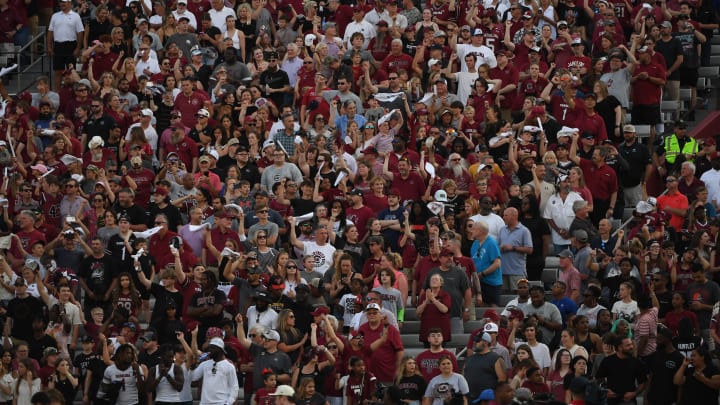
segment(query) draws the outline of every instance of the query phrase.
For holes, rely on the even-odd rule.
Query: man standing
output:
[[[394,326],[387,324],[383,324],[379,305],[375,303],[371,303],[367,307],[365,311],[368,321],[360,326],[359,333],[362,333],[373,354],[373,359],[369,371],[376,376],[377,380],[381,383],[392,384],[394,380],[395,372],[404,355],[404,349],[399,331]]]
[[[664,56],[667,80],[665,84],[663,90],[668,100],[676,102],[678,111],[680,111],[680,68],[684,60],[683,48],[680,40],[673,36],[672,21],[664,21],[660,24],[660,36],[655,43],[654,50]]]
[[[468,278],[464,271],[454,265],[453,259],[454,253],[449,249],[443,248],[440,253],[440,267],[431,270],[426,277],[425,282],[424,289],[430,288],[430,278],[435,274],[440,274],[444,281],[442,288],[445,291],[451,296],[451,306],[450,310],[451,322],[451,330],[452,334],[462,334],[464,330],[463,322],[467,322],[470,318],[470,308],[472,301],[471,289],[469,285]]]
[[[276,148],[272,153],[274,164],[265,168],[262,173],[261,180],[261,187],[266,191],[270,192],[274,184],[284,179],[290,180],[299,185],[303,180],[301,171],[299,169],[294,163],[286,162],[286,155],[280,148]]]
[[[281,108],[286,105],[289,105],[292,99],[293,90],[290,85],[289,76],[285,71],[281,70],[278,64],[279,56],[277,52],[270,52],[268,56],[268,67],[260,76],[260,83],[265,89],[264,94],[274,103],[277,108]]]
[[[627,337],[625,338],[617,338],[615,343],[616,353],[607,357],[601,362],[597,373],[596,378],[606,380],[607,393],[608,399],[608,405],[616,405],[622,403],[635,402],[637,396],[644,391],[646,379],[645,367],[640,362],[634,355],[634,346],[633,341]]]
[[[6,339],[11,336],[15,339],[21,340],[28,342],[32,340],[33,334],[33,314],[43,314],[45,309],[44,304],[37,298],[28,294],[28,286],[22,277],[17,277],[14,283],[15,291],[15,297],[8,303],[7,312],[7,319],[2,337]]]
[[[579,137],[579,133],[574,133],[570,153],[570,159],[582,168],[585,179],[593,179],[586,184],[593,196],[594,209],[591,217],[593,224],[598,224],[601,219],[613,217],[613,214],[618,192],[618,185],[617,176],[614,170],[605,163],[610,151],[606,146],[595,147],[592,156],[592,160],[583,159],[577,155],[577,141]]]
[[[349,192],[349,206],[346,210],[346,218],[356,225],[359,234],[358,238],[362,240],[364,239],[367,233],[366,225],[371,218],[375,217],[375,212],[371,209],[363,204],[363,191],[357,188]]]
[[[703,268],[694,266],[692,269],[692,277],[694,282],[688,287],[688,300],[690,308],[697,316],[701,336],[707,342],[711,352],[715,349],[715,343],[710,334],[710,323],[714,304],[720,301],[720,288],[717,283],[708,279]]]
[[[642,124],[651,126],[649,144],[654,144],[655,138],[655,125],[662,122],[660,111],[660,105],[662,94],[662,89],[666,82],[666,68],[653,61],[651,51],[647,46],[644,46],[637,50],[639,57],[639,63],[635,65],[631,82],[633,99],[632,116],[632,123],[637,125]]]
[[[556,333],[562,329],[562,316],[558,308],[553,304],[545,301],[545,297],[544,288],[540,286],[534,286],[530,288],[531,305],[526,311],[524,316],[529,317],[534,316],[537,320],[537,327],[542,333],[541,342],[549,346]]]
[[[219,327],[223,316],[223,311],[224,305],[227,299],[224,292],[220,291],[217,287],[218,283],[215,274],[211,271],[204,271],[200,278],[202,290],[200,293],[196,293],[190,300],[187,308],[186,315],[198,321],[199,325],[199,345],[204,342],[207,330],[212,327]]]
[[[671,175],[666,178],[667,193],[657,198],[657,208],[658,212],[664,212],[670,214],[671,216],[669,223],[675,230],[677,233],[683,229],[684,220],[689,207],[689,203],[687,197],[678,191],[679,183],[677,177],[673,175]]]
[[[476,305],[480,305],[484,302],[488,305],[500,305],[500,291],[503,283],[501,265],[501,255],[499,246],[496,240],[490,236],[487,223],[483,221],[472,223],[472,235],[474,240],[471,250],[471,256],[475,265],[478,276],[480,280],[481,293],[476,298]]]
[[[579,302],[581,286],[581,276],[579,271],[574,267],[573,260],[574,257],[572,252],[566,249],[559,253],[560,261],[559,267],[560,269],[560,274],[558,279],[566,284],[566,292],[565,296],[575,302]]]
[[[427,342],[431,346],[426,350],[417,355],[416,360],[417,366],[426,381],[430,381],[434,377],[440,374],[439,361],[441,356],[449,356],[453,363],[453,369],[456,373],[459,370],[455,356],[453,353],[443,348],[443,334],[441,328],[431,328],[428,332],[428,338]]]
[[[647,146],[639,142],[637,136],[635,125],[628,124],[623,127],[623,135],[625,142],[620,144],[617,149],[620,155],[628,163],[629,167],[620,180],[623,188],[624,204],[627,207],[633,207],[643,198],[642,193],[642,186],[647,180],[652,173],[653,168],[652,163],[652,156]]]
[[[191,377],[192,381],[197,381],[201,379],[203,381],[200,401],[200,405],[228,404],[233,404],[237,399],[239,392],[239,385],[235,366],[225,356],[225,344],[221,338],[216,337],[211,339],[208,349],[209,355],[207,360],[200,364],[196,369],[192,370]],[[241,329],[242,325],[237,326]]]
[[[333,266],[333,256],[336,249],[328,243],[329,233],[327,227],[320,227],[316,230],[315,241],[300,241],[296,236],[296,222],[294,217],[287,217],[290,224],[290,243],[298,249],[302,250],[304,256],[310,255],[315,257],[314,270],[324,274],[327,270]]]
[[[96,237],[91,240],[91,254],[85,257],[81,263],[80,268],[78,273],[80,285],[85,292],[85,299],[83,307],[85,308],[87,318],[89,318],[90,310],[95,307],[100,307],[104,309],[106,316],[109,315],[110,305],[110,298],[116,284],[113,261],[111,256],[105,254],[105,249],[104,244],[100,238]]]
[[[684,359],[683,355],[676,349],[672,342],[673,334],[669,328],[660,326],[657,331],[657,350],[652,356],[648,365],[649,374],[648,379],[648,390],[645,397],[648,402],[653,404],[666,405],[680,402],[679,397],[678,386],[673,383],[673,377],[682,364]]]
[[[54,76],[55,90],[59,92],[62,81],[62,73],[66,70],[74,70],[75,60],[80,54],[84,36],[84,26],[81,18],[79,14],[72,10],[72,0],[60,0],[59,4],[60,10],[52,16],[48,27],[47,44],[47,54],[53,58],[52,62],[53,66]]]
[[[506,225],[500,231],[498,242],[501,252],[503,283],[504,290],[509,291],[514,290],[517,285],[519,280],[527,278],[526,265],[526,261],[527,255],[532,254],[533,248],[532,238],[529,229],[519,222],[517,208],[505,208],[503,218]]]
[[[574,213],[573,206],[576,201],[582,201],[583,199],[577,192],[573,191],[566,175],[560,175],[557,179],[557,191],[548,201],[543,212],[543,218],[547,220],[552,232],[552,240],[556,254],[565,249],[569,248],[571,236],[569,229],[574,219]]]
[[[507,379],[504,362],[501,356],[491,350],[490,346],[492,339],[489,333],[484,332],[475,337],[475,342],[474,353],[466,359],[463,374],[467,380],[470,391],[468,397],[476,399],[483,390],[494,387]]]

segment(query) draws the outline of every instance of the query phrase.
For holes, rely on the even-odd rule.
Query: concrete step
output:
[[[417,335],[420,331],[420,326],[421,322],[416,320],[410,321],[406,320],[403,324],[401,334],[406,334]],[[483,326],[483,320],[479,320],[471,321],[473,320],[464,323],[464,332],[469,333]]]

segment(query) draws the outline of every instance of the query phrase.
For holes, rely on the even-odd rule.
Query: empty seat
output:
[[[720,67],[716,66],[708,66],[706,67],[700,67],[698,71],[700,77],[712,79],[715,79],[720,78]]]
[[[646,138],[650,136],[651,132],[651,126],[649,125],[635,125],[637,136],[640,138]]]
[[[692,96],[691,89],[689,88],[680,88],[680,100],[685,101],[690,101]]]
[[[555,268],[559,267],[559,257],[555,256],[547,256],[545,259],[545,268]]]
[[[551,284],[555,282],[557,280],[558,272],[557,268],[545,268],[542,273],[541,276],[541,281],[543,285],[547,284]]]

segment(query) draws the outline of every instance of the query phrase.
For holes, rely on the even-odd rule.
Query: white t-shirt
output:
[[[304,249],[303,256],[313,256],[315,260],[314,269],[324,275],[324,274],[333,264],[333,256],[336,250],[331,244],[327,243],[322,246],[313,241],[304,241]]]
[[[258,324],[262,325],[266,329],[276,329],[277,327],[278,313],[272,309],[268,307],[268,309],[262,313],[258,313],[255,305],[248,307],[247,311],[248,325],[248,330],[252,329]]]
[[[501,217],[493,213],[488,214],[490,215],[484,216],[479,214],[475,215],[470,218],[474,223],[481,221],[485,222],[488,226],[489,230],[489,235],[498,241],[499,237],[500,231],[506,225],[504,221]]]
[[[640,314],[640,310],[639,309],[636,301],[632,300],[630,303],[626,303],[622,301],[618,301],[613,304],[611,311],[612,314],[617,315],[617,319],[624,319],[631,324],[635,321],[636,316]]]
[[[469,54],[475,54],[477,58],[475,65],[477,68],[483,64],[488,64],[491,68],[495,68],[497,65],[497,61],[493,52],[489,47],[482,45],[477,47],[470,44],[457,44],[457,50],[458,58],[461,63],[461,72],[468,72],[468,67],[465,62],[464,57]]]

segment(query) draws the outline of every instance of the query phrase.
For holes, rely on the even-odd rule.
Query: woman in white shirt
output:
[[[32,405],[31,399],[34,394],[40,391],[41,387],[41,380],[37,376],[33,363],[29,358],[19,360],[18,369],[18,378],[14,386],[14,396],[13,405]]]

